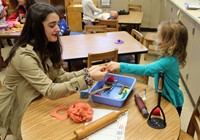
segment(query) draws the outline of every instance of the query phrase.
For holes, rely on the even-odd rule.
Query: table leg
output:
[[[140,56],[140,54],[135,54],[135,64],[139,64],[139,60],[138,60]]]

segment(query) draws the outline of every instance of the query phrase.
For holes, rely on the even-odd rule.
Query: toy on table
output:
[[[113,83],[114,85],[118,84],[122,86],[122,84],[125,88],[129,88],[131,87],[125,84],[120,83],[117,79],[116,81],[114,75],[112,75],[110,76],[106,79],[106,84],[110,85],[108,84],[112,85]]]
[[[144,89],[144,95],[142,99],[144,103],[145,101],[146,103],[146,89]]]
[[[60,120],[64,120],[68,118],[68,116],[75,122],[77,123],[82,122],[88,122],[92,120],[93,115],[93,111],[91,106],[89,105],[91,104],[80,102],[76,102],[74,103],[70,106],[69,107],[65,105],[59,106],[52,110],[50,114],[51,116],[56,118]]]
[[[125,41],[119,39],[114,42],[116,44],[123,44],[124,42]]]
[[[159,72],[158,85],[158,102],[156,107],[154,107],[150,114],[148,121],[147,120],[148,125],[152,127],[152,128],[159,129],[165,128],[167,124],[166,123],[165,115],[160,105],[161,100],[161,96],[163,88],[164,82],[164,74],[163,72]],[[156,117],[152,118],[151,117],[155,110],[158,110],[159,109],[162,114],[163,119],[161,118]]]
[[[135,94],[134,97],[135,97],[135,101],[138,107],[144,118],[148,118],[149,114],[145,105],[142,99],[139,95],[140,94]]]
[[[160,108],[157,107],[152,113],[153,115],[157,115],[160,116]]]

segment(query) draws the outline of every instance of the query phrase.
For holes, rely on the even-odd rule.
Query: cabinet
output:
[[[191,18],[183,13],[181,13],[181,20],[186,27],[188,31],[188,40],[187,49],[187,53],[186,66],[182,69],[181,70],[181,74],[184,81],[186,85],[188,84],[189,72],[190,64],[192,64],[188,62],[191,62],[191,48],[193,45],[193,40],[194,36],[193,32],[194,34],[195,23],[192,19],[191,21]]]
[[[181,16],[181,20],[187,28],[188,30],[188,36],[189,36],[187,52],[188,54],[187,58],[187,62],[186,67],[181,70],[181,74],[184,81],[191,95],[194,102],[195,103],[196,103],[200,93],[199,94],[200,88],[199,83],[200,75],[199,77],[200,67],[200,62],[199,64],[200,56],[199,54],[200,50],[199,42],[200,30],[200,25],[193,20],[187,15],[186,14],[182,14]]]
[[[163,21],[176,20],[180,18],[180,13],[179,15],[180,10],[179,8],[168,0],[161,0],[160,7],[160,21]]]
[[[82,32],[82,11],[83,11],[81,3],[77,4],[71,4],[68,6],[67,7],[67,22],[71,30],[71,31],[76,32]]]
[[[190,58],[192,60],[187,63],[190,63],[189,67],[188,78],[188,83],[187,85],[194,101],[196,103],[199,97],[200,93],[200,88],[199,84],[200,76],[199,74],[200,70],[200,62],[199,64],[200,56],[199,54],[200,50],[199,42],[200,30],[200,25],[198,24],[196,24],[194,30],[193,29],[194,34],[192,40],[192,46],[190,46],[191,48],[191,54]]]
[[[189,92],[192,98],[194,104],[197,100],[200,94],[200,88],[199,83],[200,75],[199,77],[200,67],[200,62],[199,64],[200,57],[199,53],[200,51],[199,41],[200,31],[200,25],[198,21],[194,18],[197,11],[188,11],[183,7],[184,3],[183,1],[167,0],[161,0],[160,6],[161,8],[161,14],[160,19],[161,21],[166,20],[174,20],[178,19],[181,20],[186,27],[188,31],[188,38],[187,51],[186,66],[182,69],[180,69],[180,71],[183,81],[185,84],[186,88]]]
[[[169,20],[170,10],[169,6],[170,8],[170,4],[168,0],[161,0],[160,3],[160,22],[167,20]]]

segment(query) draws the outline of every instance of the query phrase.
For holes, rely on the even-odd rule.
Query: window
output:
[[[100,0],[101,6],[104,7],[110,7],[111,3],[111,0]]]

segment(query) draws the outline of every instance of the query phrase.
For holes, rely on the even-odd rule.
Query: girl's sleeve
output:
[[[8,5],[5,0],[2,0],[2,4],[4,7],[8,6]]]
[[[14,23],[17,19],[18,18],[17,13],[18,12],[15,12],[11,14],[7,19],[8,20],[6,20],[10,28],[13,28],[14,27]]]
[[[121,63],[120,64],[120,72],[125,73],[140,75],[152,76],[153,78],[154,74],[155,74],[161,71],[165,72],[166,71],[170,68],[171,65],[173,65],[173,59],[167,58],[162,58],[156,61],[146,65],[138,64]]]
[[[58,76],[54,79],[50,79],[49,75],[53,75],[51,73],[47,74],[45,74],[43,70],[39,67],[37,60],[37,59],[30,55],[30,56],[25,54],[21,54],[11,62],[14,66],[18,72],[33,88],[33,90],[35,90],[47,98],[54,99],[60,98],[63,97],[68,96],[80,90],[86,89],[88,88],[84,79],[84,76],[83,71],[79,71],[74,73],[65,73],[61,71],[63,70],[56,70],[54,71],[58,71]]]

